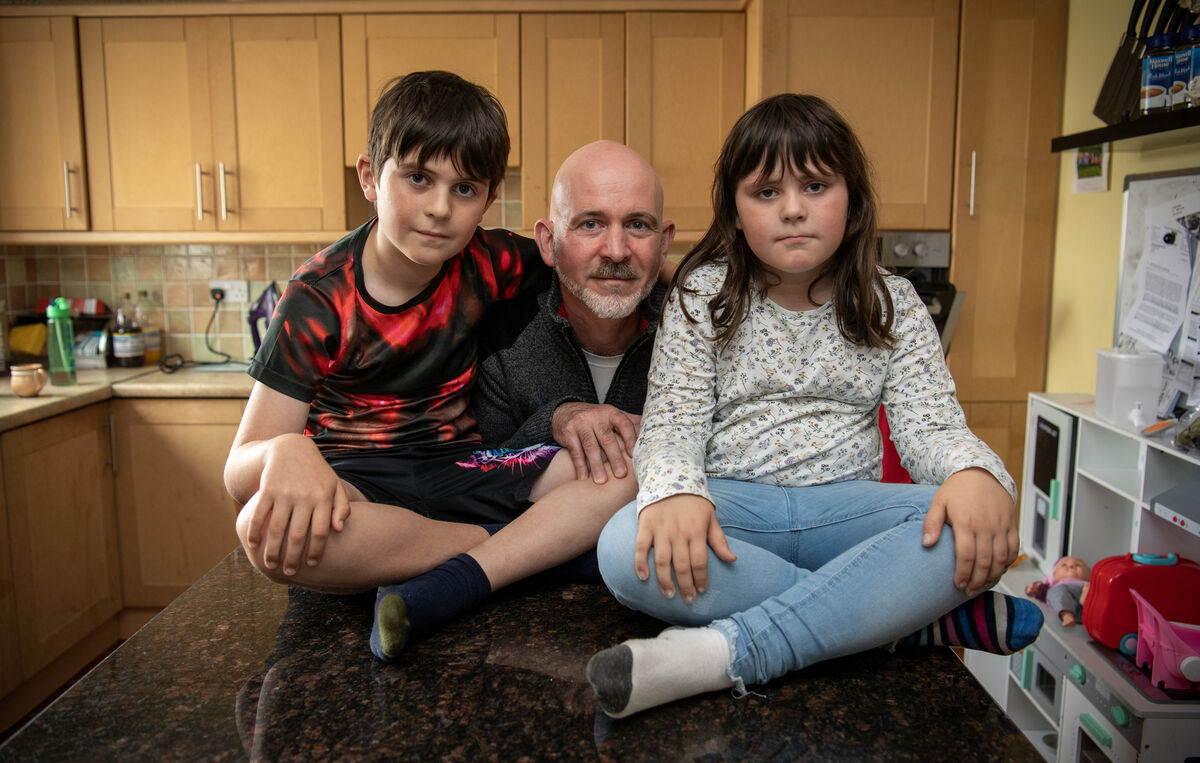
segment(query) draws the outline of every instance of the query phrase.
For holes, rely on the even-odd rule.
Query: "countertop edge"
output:
[[[4,383],[0,396],[0,432],[8,431],[115,398],[203,399],[247,399],[254,380],[244,373],[224,371],[219,372],[185,369],[172,374],[166,374],[153,367],[132,369],[80,370],[78,384],[66,387],[46,386],[38,396],[27,398],[16,397]]]

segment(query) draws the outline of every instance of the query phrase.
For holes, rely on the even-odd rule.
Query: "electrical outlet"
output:
[[[210,280],[210,289],[223,289],[225,296],[223,301],[233,303],[247,303],[249,300],[249,291],[248,282],[243,280]]]

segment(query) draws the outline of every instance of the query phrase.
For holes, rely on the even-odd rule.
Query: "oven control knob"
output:
[[[1123,706],[1115,705],[1111,709],[1111,716],[1116,725],[1123,728],[1128,726],[1130,722],[1130,717],[1128,712]]]
[[[1087,680],[1087,674],[1083,666],[1079,664],[1075,664],[1070,670],[1069,673],[1070,677],[1079,685],[1084,685]]]
[[[911,248],[909,244],[905,242],[898,242],[893,246],[892,251],[895,256],[899,258],[907,257],[911,253]]]

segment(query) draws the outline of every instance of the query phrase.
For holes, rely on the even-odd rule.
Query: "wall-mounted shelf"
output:
[[[1051,140],[1051,152],[1058,152],[1105,142],[1133,141],[1120,147],[1124,148],[1140,148],[1142,143],[1136,140],[1157,136],[1161,140],[1178,138],[1180,142],[1200,139],[1200,121],[1200,108],[1189,109],[1144,116],[1131,121],[1058,137]],[[1162,134],[1185,129],[1189,132],[1166,136]]]

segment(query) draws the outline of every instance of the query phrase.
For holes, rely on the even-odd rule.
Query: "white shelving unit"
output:
[[[1062,550],[1093,565],[1103,558],[1131,553],[1174,554],[1200,562],[1200,453],[1181,450],[1167,437],[1150,437],[1097,418],[1092,396],[1038,393],[1030,396],[1021,500],[1023,548],[1032,546],[1034,502],[1039,500],[1044,518],[1041,529],[1046,559],[1032,556],[1008,571],[997,588],[1013,596],[1023,596],[1027,584],[1040,579]],[[964,661],[973,674],[1047,760],[1180,760],[1200,753],[1200,700],[1159,701],[1150,699],[1094,647],[1083,624],[1064,629],[1056,616],[1046,611],[1046,625],[1034,646],[1009,658],[967,650]],[[1038,430],[1047,421],[1052,422],[1069,453],[1043,454],[1043,471],[1053,465],[1057,482],[1052,491],[1033,486]],[[1156,512],[1155,499],[1169,489],[1193,482],[1198,488],[1186,506]],[[1047,510],[1047,493],[1054,493],[1061,505]]]

